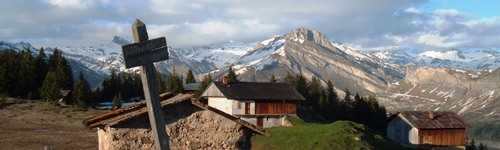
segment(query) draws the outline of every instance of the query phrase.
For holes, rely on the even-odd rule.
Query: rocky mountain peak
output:
[[[114,36],[112,40],[113,43],[120,45],[125,45],[131,43],[128,39],[127,41],[126,39],[119,36]]]
[[[296,42],[303,43],[306,41],[313,42],[322,45],[328,44],[332,43],[330,41],[325,35],[318,31],[304,27],[300,27],[296,29],[295,29],[287,34],[286,33],[285,38]]]

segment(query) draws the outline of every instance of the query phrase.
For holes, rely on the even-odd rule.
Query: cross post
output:
[[[122,46],[122,47],[126,68],[130,68],[138,66],[141,66],[141,79],[146,103],[147,107],[149,120],[155,144],[155,149],[160,150],[164,150],[169,149],[169,139],[165,129],[165,118],[163,117],[163,113],[160,101],[158,84],[156,80],[156,70],[154,64],[154,62],[168,59],[168,50],[165,39],[164,37],[148,40],[148,36],[145,24],[141,20],[137,19],[132,26],[132,32],[135,43]]]

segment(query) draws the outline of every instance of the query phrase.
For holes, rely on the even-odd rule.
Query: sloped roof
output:
[[[89,128],[108,126],[116,125],[117,124],[141,115],[147,113],[147,110],[145,102],[143,102],[131,107],[118,109],[114,110],[95,116],[85,119],[82,123]],[[215,113],[233,121],[257,133],[261,134],[265,134],[264,129],[249,123],[236,117],[215,109],[210,109],[202,104],[192,102],[193,94],[182,94],[174,95],[170,93],[165,93],[160,95],[160,101],[161,107],[165,107],[165,106],[179,103],[188,101],[195,106],[205,110],[207,110]]]
[[[145,113],[147,113],[147,110],[145,101],[142,102],[136,105],[126,108],[121,108],[110,111],[99,115],[88,118],[83,121],[83,124],[90,128],[98,127],[103,126],[109,126],[114,125]],[[166,106],[167,105],[189,100],[191,99],[193,95],[191,94],[184,94],[174,95],[170,93],[165,93],[160,95],[160,103],[162,107]]]
[[[453,129],[466,128],[468,125],[462,119],[462,118],[455,113],[453,112],[447,112],[439,111],[441,112],[425,111],[403,111],[405,112],[400,112],[394,115],[402,116],[403,120],[404,120],[412,126],[419,129]]]
[[[288,84],[284,83],[275,83],[253,82],[241,82],[233,83],[226,85],[221,82],[214,82],[214,84],[224,96],[231,99],[240,100],[305,100],[305,98],[292,86]],[[209,95],[203,95],[206,96],[211,96]]]

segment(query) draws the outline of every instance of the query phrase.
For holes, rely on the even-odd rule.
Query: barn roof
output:
[[[253,82],[241,82],[233,83],[226,85],[221,82],[214,82],[213,84],[219,90],[218,92],[222,93],[224,97],[237,100],[305,100],[305,98],[292,86],[288,84],[284,83],[275,83]],[[204,93],[203,97],[212,96],[210,93]]]
[[[447,112],[439,111],[441,112],[427,111],[403,111],[405,112],[400,112],[394,115],[400,116],[408,123],[412,126],[419,129],[451,129],[466,128],[468,125],[462,119],[462,118],[455,113],[453,112]]]

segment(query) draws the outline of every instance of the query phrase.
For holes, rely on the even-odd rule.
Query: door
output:
[[[249,102],[245,102],[245,114],[250,114],[250,103]]]
[[[262,117],[258,117],[257,120],[257,126],[262,127],[263,127],[263,118]]]

